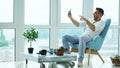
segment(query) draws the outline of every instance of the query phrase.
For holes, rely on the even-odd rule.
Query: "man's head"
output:
[[[97,21],[101,20],[101,18],[104,14],[104,10],[101,8],[96,8],[96,9],[93,15],[94,15],[94,20]]]

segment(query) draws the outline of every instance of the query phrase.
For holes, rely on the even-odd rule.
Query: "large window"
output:
[[[28,25],[49,25],[49,0],[25,0],[25,24]]]
[[[15,29],[12,24],[13,24],[13,0],[0,0],[0,62],[6,62],[10,61],[10,62],[15,60]],[[8,27],[8,24],[11,24],[11,26],[9,25]],[[3,25],[4,24],[6,25]]]
[[[6,23],[10,23],[13,22],[13,0],[0,0],[0,23],[4,23],[2,22]]]
[[[68,17],[67,13],[68,15],[68,11],[72,10],[71,11],[72,15],[74,18],[75,19],[78,21],[80,21],[80,19],[79,15],[83,15],[82,14],[83,0],[61,0],[60,6],[62,7],[60,8],[61,10],[60,20],[61,18],[60,22],[63,24],[67,24],[65,23],[70,24],[72,23]],[[63,46],[62,41],[62,36],[64,36],[66,34],[74,35],[78,35],[78,36],[82,34],[83,30],[84,29],[78,28],[72,28],[75,26],[70,27],[72,26],[66,25],[65,26],[61,26],[59,30],[58,28],[58,46]]]

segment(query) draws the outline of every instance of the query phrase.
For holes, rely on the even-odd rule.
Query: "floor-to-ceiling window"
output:
[[[15,49],[15,28],[14,30],[15,27],[13,21],[13,0],[0,0],[0,11],[1,9],[0,14],[0,62],[10,61],[14,61],[14,52],[15,54],[14,50],[15,51],[14,47]]]
[[[29,28],[28,29],[32,27],[36,28],[39,34],[39,38],[34,42],[33,42],[32,46],[34,49],[34,53],[36,53],[40,50],[44,48],[44,49],[48,49],[49,47],[49,24],[50,26],[49,18],[49,13],[50,1],[48,0],[25,0],[25,4],[24,8],[25,6],[24,14],[25,12],[24,17],[24,22],[25,28]],[[25,45],[25,52],[27,52],[27,48],[29,47],[29,44],[26,40]]]
[[[74,0],[76,1],[72,0],[67,1],[69,0],[61,0],[60,7],[61,5],[60,11],[61,9],[60,15],[61,13],[60,18],[60,22],[59,23],[61,24],[57,25],[61,27],[58,29],[58,45],[61,46],[62,46],[62,36],[66,34],[77,35],[78,36],[82,34],[83,30],[82,28],[76,28],[75,25],[74,26],[68,17],[68,11],[72,10],[71,11],[72,15],[77,21],[80,21],[80,17],[78,16],[82,15],[82,7],[83,3],[82,0]],[[75,5],[72,5],[73,4]]]

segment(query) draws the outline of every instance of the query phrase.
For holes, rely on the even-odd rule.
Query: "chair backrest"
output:
[[[100,36],[103,38],[105,38],[107,32],[111,22],[111,19],[107,19],[105,22],[105,26],[104,30],[100,33]]]
[[[105,26],[104,30],[100,33],[100,35],[96,37],[96,38],[89,42],[88,42],[86,47],[89,48],[96,50],[100,50],[101,47],[103,43],[108,30],[111,22],[111,19],[106,19],[105,22]]]

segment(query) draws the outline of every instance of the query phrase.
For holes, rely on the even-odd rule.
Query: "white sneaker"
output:
[[[83,63],[79,61],[78,62],[78,67],[83,67]]]

